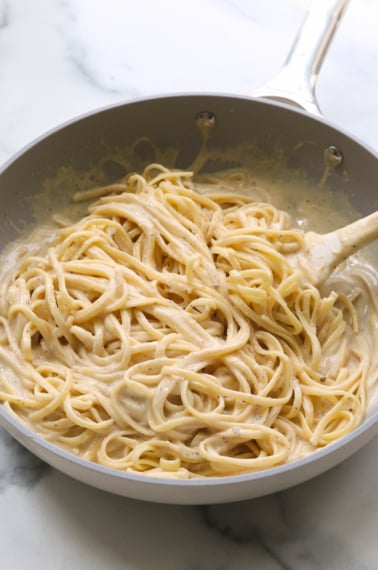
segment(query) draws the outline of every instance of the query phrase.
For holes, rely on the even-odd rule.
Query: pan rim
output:
[[[15,437],[14,432],[20,434],[28,441],[63,460],[77,465],[87,471],[99,473],[112,479],[131,481],[142,484],[149,484],[153,486],[195,487],[212,486],[221,487],[239,483],[251,482],[263,479],[270,479],[304,467],[319,461],[349,445],[353,441],[367,432],[371,432],[369,440],[378,434],[378,409],[372,416],[367,418],[356,428],[348,434],[303,458],[263,470],[236,475],[217,477],[206,477],[195,479],[189,479],[161,478],[156,476],[123,471],[101,465],[97,463],[82,458],[44,439],[40,435],[29,428],[20,420],[14,417],[0,404],[0,424],[7,432],[24,446],[28,448],[26,444]]]

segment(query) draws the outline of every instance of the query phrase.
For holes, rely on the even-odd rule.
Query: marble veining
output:
[[[372,570],[378,569],[378,440],[373,441],[351,459],[319,478],[275,495],[241,503],[195,507],[178,507],[138,502],[110,495],[69,479],[30,454],[0,428],[0,568],[6,570],[78,570],[82,568],[120,570]],[[85,112],[140,96],[188,91],[224,92],[247,95],[275,75],[280,69],[310,1],[306,0],[195,0],[178,2],[174,0],[32,0],[0,0],[0,164],[44,132]],[[378,17],[378,0],[352,0],[320,73],[317,91],[319,103],[327,118],[378,150],[378,46],[376,28]]]
[[[1,460],[0,467],[0,494],[5,493],[10,485],[32,489],[43,477],[49,468],[46,464],[33,455],[12,438],[3,428],[0,428],[0,456]]]
[[[7,3],[3,0],[3,1],[0,5],[0,30],[4,28],[9,25],[9,8]]]
[[[327,570],[334,568],[352,568],[356,570],[366,570],[367,566],[361,563],[349,549],[345,547],[344,541],[335,533],[323,531],[320,525],[310,523],[305,520],[296,520],[295,513],[289,519],[283,516],[282,505],[285,501],[285,494],[277,494],[272,496],[256,500],[252,503],[234,506],[229,511],[222,507],[203,507],[203,516],[209,526],[219,532],[221,536],[239,545],[247,545],[257,551],[269,562],[277,564],[277,568],[284,570],[302,569],[313,570],[320,568]],[[324,563],[324,552],[328,553]]]
[[[203,91],[246,92],[255,85],[256,79],[248,76],[248,70],[256,77],[266,75],[272,59],[277,69],[282,60],[282,52],[273,53],[268,49],[264,58],[255,58],[255,50],[258,45],[264,46],[266,28],[250,16],[245,18],[248,3],[207,0],[192,0],[190,9],[183,17],[180,3],[170,0],[166,0],[163,4],[144,0],[133,5],[126,3],[122,17],[116,20],[113,15],[120,11],[120,0],[110,0],[93,12],[91,0],[82,0],[78,11],[73,0],[66,0],[62,4],[69,23],[65,28],[65,35],[69,42],[70,52],[77,65],[103,89],[129,96],[131,85],[135,94],[155,93],[157,85],[160,92]],[[301,7],[288,13],[290,28],[294,31],[298,27],[304,12],[303,2],[293,2]],[[289,40],[279,21],[279,14],[275,13],[273,20],[277,40],[287,45]],[[159,61],[155,58],[157,49],[159,54]],[[149,13],[149,19],[145,18],[146,9]],[[99,37],[107,38],[102,41],[96,41]],[[180,62],[178,66],[177,54]]]
[[[253,544],[264,545],[267,551],[273,553],[282,564],[282,568],[310,570],[322,569],[327,570],[339,569],[372,570],[377,567],[378,549],[373,541],[376,525],[373,512],[378,502],[377,492],[378,484],[376,477],[378,470],[377,454],[378,442],[375,441],[346,462],[312,481],[280,493],[248,502],[229,505],[215,505],[202,508],[202,514],[207,523],[228,539],[242,545]],[[356,478],[355,466],[364,463],[364,478]],[[366,552],[362,546],[365,540],[370,546]]]
[[[127,88],[117,85],[115,73],[111,70],[107,71],[105,78],[99,75],[97,65],[92,62],[93,56],[92,51],[87,45],[85,41],[85,34],[81,34],[81,22],[82,18],[79,18],[74,4],[69,0],[63,0],[60,2],[61,10],[61,16],[56,24],[59,33],[67,51],[67,54],[71,63],[84,80],[88,82],[90,86],[97,90],[106,92],[108,94],[132,98],[140,96],[139,90],[132,87]],[[133,70],[127,62],[121,62],[119,71],[123,72],[123,76]],[[97,12],[96,17],[101,25],[103,21],[102,17]],[[102,50],[103,45],[102,41],[97,49]],[[108,8],[104,6],[105,12],[108,13]],[[85,16],[86,25],[89,25]],[[90,12],[90,6],[88,8]]]

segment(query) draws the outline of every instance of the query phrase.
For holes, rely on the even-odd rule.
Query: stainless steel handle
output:
[[[313,0],[304,22],[298,33],[283,67],[277,76],[262,87],[253,92],[252,96],[267,98],[287,103],[304,109],[313,114],[320,116],[322,115],[316,99],[315,88],[318,75],[324,58],[343,14],[350,0]]]

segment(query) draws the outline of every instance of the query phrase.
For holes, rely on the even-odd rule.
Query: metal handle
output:
[[[296,38],[284,65],[278,75],[262,87],[253,92],[252,96],[267,98],[287,103],[302,108],[315,115],[322,116],[315,94],[316,81],[324,58],[343,14],[350,0],[312,0],[311,6],[304,22]]]

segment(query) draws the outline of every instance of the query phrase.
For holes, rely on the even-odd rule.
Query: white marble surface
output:
[[[118,498],[85,486],[43,465],[0,430],[0,568],[6,570],[62,569],[189,570],[376,570],[378,566],[378,443],[376,439],[346,463],[317,479],[277,495],[237,504],[193,508],[155,505]],[[280,68],[308,4],[306,0],[137,0],[0,0],[0,163],[6,160],[25,144],[52,127],[79,114],[107,104],[151,94],[187,91],[247,93],[274,75]],[[378,150],[378,44],[377,40],[378,0],[353,0],[324,64],[318,86],[318,99],[326,117]]]

